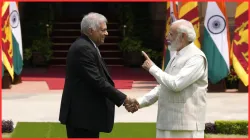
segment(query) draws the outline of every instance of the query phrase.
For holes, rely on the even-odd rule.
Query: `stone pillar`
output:
[[[52,6],[56,9],[53,9],[55,13],[54,16],[55,16],[55,20],[60,19],[63,15],[62,16],[63,12],[63,3],[61,2],[57,2]]]
[[[152,47],[158,50],[163,50],[164,44],[165,35],[166,19],[166,3],[164,2],[158,2],[156,3],[151,3],[151,17],[153,21],[153,26],[152,24],[153,29],[153,33],[152,37],[154,37],[156,41],[157,41],[155,46]]]
[[[26,3],[24,2],[19,2],[18,4],[18,8],[20,20],[24,17],[22,16],[25,16],[25,11],[24,11]]]

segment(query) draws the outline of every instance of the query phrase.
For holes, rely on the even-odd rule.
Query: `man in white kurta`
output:
[[[137,100],[139,103],[139,108],[141,109],[150,105],[158,101],[158,108],[156,138],[204,138],[205,121],[206,103],[206,98],[208,82],[207,60],[203,52],[198,48],[197,48],[193,42],[196,37],[195,31],[191,23],[185,20],[178,20],[172,24],[167,39],[169,43],[169,49],[176,52],[169,62],[164,72],[153,63],[147,55],[143,52],[146,59],[142,67],[149,71],[150,74],[153,75],[159,84],[147,94]]]

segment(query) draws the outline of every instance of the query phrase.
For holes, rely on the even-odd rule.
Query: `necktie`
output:
[[[98,47],[94,47],[96,48],[98,53],[99,53],[99,54],[101,58],[101,54]]]

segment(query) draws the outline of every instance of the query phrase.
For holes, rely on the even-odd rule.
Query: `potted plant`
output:
[[[32,52],[31,48],[25,48],[24,51],[23,55],[23,59],[24,67],[32,65],[31,64],[31,59],[30,59],[32,56]]]
[[[142,49],[141,44],[143,43],[139,40],[135,38],[131,37],[127,37],[129,36],[125,37],[124,37],[122,41],[119,44],[120,49],[123,53],[123,57],[125,66],[136,67],[141,65],[143,60],[142,54],[141,53]]]
[[[119,5],[119,19],[122,26],[121,27],[123,31],[123,38],[121,42],[119,43],[119,47],[123,54],[124,65],[126,66],[133,67],[137,67],[142,65],[143,58],[141,54],[142,48],[142,41],[138,39],[138,38],[134,36],[133,28],[134,22],[134,16],[130,2],[125,4],[123,4]]]
[[[11,83],[12,80],[10,75],[8,71],[7,70],[3,64],[3,68],[2,71],[3,69],[2,75],[3,73],[2,80],[2,89],[11,89],[12,86]]]
[[[238,89],[239,79],[232,66],[230,68],[230,72],[226,78],[226,85],[227,89]]]
[[[153,62],[155,62],[156,65],[161,68],[162,66],[162,52],[160,52],[153,50],[151,54]]]
[[[248,93],[248,86],[245,86],[241,80],[239,80],[238,91],[239,92]]]
[[[147,54],[154,63],[159,67],[161,67],[162,57],[162,53],[151,49],[145,48],[143,48],[143,50],[146,54],[147,52]]]
[[[45,37],[44,38],[38,39],[33,41],[32,44],[32,64],[35,66],[42,66],[47,65],[50,59],[51,59],[52,53],[52,48],[51,50],[52,43],[49,38]]]

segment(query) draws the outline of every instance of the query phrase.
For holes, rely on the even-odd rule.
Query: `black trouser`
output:
[[[74,128],[67,125],[66,124],[67,137],[70,138],[99,138],[99,132],[91,131],[86,129],[80,128]]]

